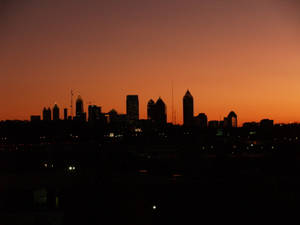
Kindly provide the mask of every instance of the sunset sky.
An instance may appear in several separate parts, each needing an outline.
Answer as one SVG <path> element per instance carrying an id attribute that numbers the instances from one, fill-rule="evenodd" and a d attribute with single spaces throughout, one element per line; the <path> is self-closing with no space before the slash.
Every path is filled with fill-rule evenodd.
<path id="1" fill-rule="evenodd" d="M 44 106 L 53 106 L 56 101 L 61 109 L 70 106 L 70 90 L 74 88 L 76 95 L 80 93 L 84 101 L 86 111 L 88 103 L 102 106 L 102 111 L 107 112 L 113 108 L 120 113 L 125 113 L 126 94 L 139 94 L 140 118 L 146 118 L 146 104 L 149 99 L 161 97 L 167 105 L 168 119 L 170 123 L 172 106 L 171 87 L 173 81 L 174 93 L 174 107 L 177 123 L 182 123 L 182 98 L 188 88 L 194 97 L 194 107 L 195 115 L 201 112 L 207 113 L 208 120 L 220 120 L 232 110 L 237 113 L 239 125 L 246 121 L 258 121 L 264 118 L 274 119 L 275 123 L 300 121 L 300 0 L 132 0 L 25 0 L 0 0 L 0 120 L 13 119 L 29 119 L 31 115 L 40 115 Z"/>

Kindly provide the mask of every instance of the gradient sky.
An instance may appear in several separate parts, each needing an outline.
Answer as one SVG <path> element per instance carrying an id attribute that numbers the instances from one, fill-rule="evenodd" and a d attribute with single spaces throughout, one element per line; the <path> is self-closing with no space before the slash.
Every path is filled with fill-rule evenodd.
<path id="1" fill-rule="evenodd" d="M 258 121 L 264 118 L 272 118 L 276 123 L 300 121 L 300 2 L 296 0 L 135 0 L 110 0 L 104 1 L 94 0 L 25 0 L 0 0 L 0 120 L 11 119 L 29 119 L 31 114 L 40 114 L 44 106 L 53 106 L 55 102 L 62 108 L 70 106 L 70 90 L 80 93 L 84 101 L 86 111 L 88 102 L 102 106 L 102 111 L 106 112 L 113 108 L 120 113 L 125 113 L 126 94 L 139 94 L 140 118 L 146 118 L 146 103 L 152 97 L 155 101 L 159 96 L 167 103 L 168 121 L 172 120 L 171 113 L 172 109 L 171 87 L 172 81 L 174 88 L 174 107 L 177 123 L 182 123 L 182 98 L 188 88 L 194 97 L 195 113 L 205 112 L 210 120 L 219 120 L 233 110 L 238 114 L 239 125 L 246 121 Z"/>

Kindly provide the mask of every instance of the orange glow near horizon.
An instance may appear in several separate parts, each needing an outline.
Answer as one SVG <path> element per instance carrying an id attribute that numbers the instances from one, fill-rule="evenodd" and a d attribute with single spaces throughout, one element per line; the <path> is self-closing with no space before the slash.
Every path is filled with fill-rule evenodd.
<path id="1" fill-rule="evenodd" d="M 264 118 L 273 119 L 275 123 L 300 122 L 300 18 L 299 14 L 300 4 L 297 0 L 276 0 L 230 0 L 222 2 L 215 0 L 198 0 L 182 1 L 178 0 L 154 1 L 92 1 L 44 1 L 32 0 L 25 2 L 13 0 L 0 3 L 0 85 L 1 99 L 0 120 L 13 119 L 29 119 L 30 115 L 41 115 L 43 107 L 53 107 L 55 102 L 60 106 L 62 116 L 64 107 L 70 108 L 70 89 L 75 90 L 74 102 L 79 92 L 84 101 L 86 112 L 88 103 L 99 105 L 105 113 L 114 108 L 120 113 L 125 113 L 126 94 L 139 94 L 140 118 L 146 118 L 147 101 L 151 98 L 155 100 L 160 96 L 167 104 L 168 122 L 172 120 L 172 81 L 174 88 L 174 109 L 177 123 L 182 123 L 182 98 L 188 88 L 194 98 L 194 114 L 205 112 L 209 120 L 220 120 L 232 110 L 238 114 L 238 126 L 247 121 L 259 121 Z"/>

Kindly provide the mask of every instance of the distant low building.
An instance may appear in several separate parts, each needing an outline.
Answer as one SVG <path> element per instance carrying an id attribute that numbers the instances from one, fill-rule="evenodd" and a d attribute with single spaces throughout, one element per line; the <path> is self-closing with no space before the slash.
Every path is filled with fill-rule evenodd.
<path id="1" fill-rule="evenodd" d="M 243 122 L 243 127 L 246 128 L 255 128 L 259 127 L 259 123 L 255 122 L 245 122 L 244 124 Z"/>
<path id="2" fill-rule="evenodd" d="M 262 119 L 260 122 L 260 127 L 263 128 L 273 128 L 274 124 L 274 121 L 269 119 Z"/>
<path id="3" fill-rule="evenodd" d="M 89 105 L 88 108 L 88 121 L 91 122 L 95 121 L 100 120 L 101 112 L 101 107 L 94 105 Z"/>
<path id="4" fill-rule="evenodd" d="M 211 128 L 219 128 L 219 121 L 216 120 L 212 120 L 208 122 L 208 127 Z"/>
<path id="5" fill-rule="evenodd" d="M 109 113 L 108 111 L 108 123 L 112 125 L 124 125 L 128 123 L 128 119 L 127 114 L 118 114 L 116 110 L 112 109 Z"/>
<path id="6" fill-rule="evenodd" d="M 197 127 L 202 128 L 206 128 L 207 126 L 207 117 L 205 113 L 200 113 L 195 117 L 194 118 L 194 125 Z"/>
<path id="7" fill-rule="evenodd" d="M 39 115 L 31 115 L 30 120 L 32 122 L 41 121 L 41 116 Z"/>
<path id="8" fill-rule="evenodd" d="M 74 117 L 73 116 L 73 120 L 78 121 L 82 121 L 86 122 L 86 113 L 84 112 L 82 113 L 81 113 L 77 115 Z"/>

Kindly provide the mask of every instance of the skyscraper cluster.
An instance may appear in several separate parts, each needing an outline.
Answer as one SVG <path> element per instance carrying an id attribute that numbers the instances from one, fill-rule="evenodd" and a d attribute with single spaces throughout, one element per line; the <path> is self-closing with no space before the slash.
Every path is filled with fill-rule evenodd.
<path id="1" fill-rule="evenodd" d="M 100 106 L 94 105 L 88 105 L 88 117 L 84 109 L 84 103 L 82 97 L 79 95 L 76 100 L 76 113 L 74 117 L 70 115 L 68 115 L 68 109 L 64 107 L 63 114 L 64 112 L 63 119 L 66 120 L 87 121 L 91 122 L 96 121 L 104 121 L 105 123 L 128 124 L 135 124 L 139 119 L 139 100 L 138 95 L 126 95 L 126 114 L 118 114 L 116 110 L 113 109 L 107 113 L 103 113 Z M 225 116 L 223 121 L 219 121 L 215 120 L 209 121 L 205 113 L 199 113 L 196 117 L 194 114 L 194 99 L 190 91 L 188 89 L 183 97 L 183 126 L 187 128 L 197 127 L 200 128 L 212 127 L 216 128 L 220 127 L 227 128 L 233 128 L 238 126 L 236 112 L 231 111 L 226 118 Z M 167 112 L 165 103 L 160 96 L 156 101 L 150 99 L 147 104 L 147 120 L 158 125 L 163 125 L 167 123 Z M 60 120 L 60 110 L 57 104 L 55 103 L 52 109 L 49 107 L 43 109 L 43 121 L 56 121 Z"/>
<path id="2" fill-rule="evenodd" d="M 167 116 L 166 109 L 166 105 L 163 100 L 159 97 L 157 101 L 155 103 L 151 98 L 148 102 L 147 107 L 147 119 L 157 123 L 158 124 L 163 124 L 167 123 Z"/>
<path id="3" fill-rule="evenodd" d="M 206 128 L 207 126 L 216 128 L 220 127 L 227 128 L 233 128 L 237 127 L 237 116 L 235 112 L 231 111 L 228 115 L 229 116 L 225 117 L 223 121 L 208 121 L 207 117 L 205 113 L 200 113 L 196 116 L 194 116 L 194 100 L 189 90 L 187 90 L 183 98 L 183 125 L 188 128 L 189 127 L 195 127 Z"/>

